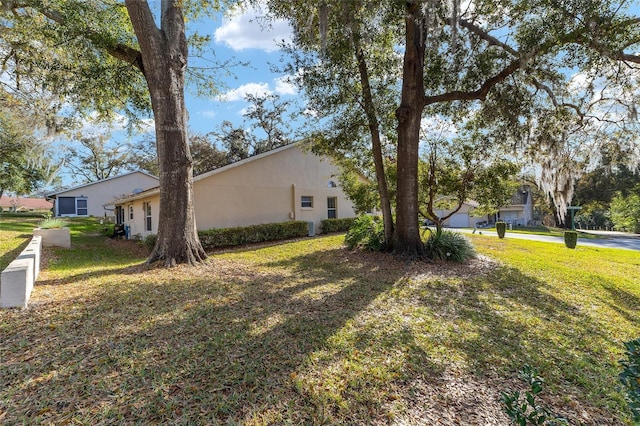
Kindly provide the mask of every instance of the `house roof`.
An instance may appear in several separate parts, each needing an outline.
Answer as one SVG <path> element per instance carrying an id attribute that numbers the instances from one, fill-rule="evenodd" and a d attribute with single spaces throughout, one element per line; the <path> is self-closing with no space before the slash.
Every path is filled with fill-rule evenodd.
<path id="1" fill-rule="evenodd" d="M 117 179 L 134 174 L 139 173 L 147 176 L 157 180 L 158 178 L 146 172 L 142 171 L 134 171 L 126 173 L 104 179 L 88 183 L 79 185 L 52 193 L 46 195 L 45 197 L 48 199 L 56 198 L 57 195 L 83 188 L 102 183 L 108 181 Z"/>
<path id="2" fill-rule="evenodd" d="M 3 194 L 0 198 L 0 207 L 5 208 L 10 208 L 14 207 L 18 209 L 22 208 L 30 210 L 48 210 L 52 208 L 53 204 L 45 199 L 43 198 L 17 197 L 11 197 Z"/>
<path id="3" fill-rule="evenodd" d="M 529 188 L 522 186 L 513 194 L 510 201 L 510 205 L 523 205 L 527 204 L 527 202 L 529 194 Z"/>
<path id="4" fill-rule="evenodd" d="M 241 160 L 199 175 L 194 177 L 192 181 L 196 182 L 214 175 L 222 173 L 227 171 L 256 161 L 261 159 L 293 148 L 302 146 L 304 142 L 296 142 L 253 156 Z M 134 194 L 133 194 L 118 198 L 105 205 L 114 205 L 145 198 L 149 196 L 155 195 L 160 193 L 160 188 L 159 186 Z"/>
<path id="5" fill-rule="evenodd" d="M 479 203 L 474 200 L 466 200 L 461 204 L 463 205 L 467 205 L 473 208 L 475 208 L 479 207 Z M 435 199 L 436 203 L 437 202 L 445 200 L 451 200 L 456 201 L 457 199 L 456 197 L 450 196 L 440 196 Z"/>

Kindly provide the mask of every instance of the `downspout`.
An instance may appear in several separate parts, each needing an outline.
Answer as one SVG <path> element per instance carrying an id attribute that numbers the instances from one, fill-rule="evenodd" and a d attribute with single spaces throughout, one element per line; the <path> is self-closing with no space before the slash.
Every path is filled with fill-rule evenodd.
<path id="1" fill-rule="evenodd" d="M 290 217 L 294 222 L 296 219 L 296 185 L 292 183 L 291 188 L 291 208 Z"/>

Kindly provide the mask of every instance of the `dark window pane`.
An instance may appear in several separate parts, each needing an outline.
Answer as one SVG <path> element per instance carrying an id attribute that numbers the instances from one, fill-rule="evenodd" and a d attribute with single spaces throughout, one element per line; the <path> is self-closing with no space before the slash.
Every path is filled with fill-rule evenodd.
<path id="1" fill-rule="evenodd" d="M 76 214 L 76 201 L 75 197 L 58 197 L 58 214 L 63 215 L 72 214 Z"/>

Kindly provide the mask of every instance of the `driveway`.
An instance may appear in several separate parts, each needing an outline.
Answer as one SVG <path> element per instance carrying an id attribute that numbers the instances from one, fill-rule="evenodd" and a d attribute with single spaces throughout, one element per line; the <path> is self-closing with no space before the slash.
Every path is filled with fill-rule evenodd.
<path id="1" fill-rule="evenodd" d="M 634 250 L 640 251 L 640 235 L 635 234 L 607 231 L 580 231 L 583 232 L 602 236 L 602 238 L 587 239 L 578 237 L 578 246 L 587 246 L 605 248 L 612 248 Z M 524 239 L 543 242 L 564 243 L 563 237 L 548 236 L 529 234 L 511 233 L 507 231 L 505 238 L 509 238 Z M 477 229 L 474 233 L 498 237 L 496 231 Z M 451 228 L 450 230 L 469 233 L 473 233 L 473 230 L 463 229 L 455 229 Z"/>

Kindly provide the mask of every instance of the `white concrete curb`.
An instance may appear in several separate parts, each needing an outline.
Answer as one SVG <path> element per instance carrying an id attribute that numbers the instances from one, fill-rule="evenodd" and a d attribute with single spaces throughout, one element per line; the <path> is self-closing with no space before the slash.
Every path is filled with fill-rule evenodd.
<path id="1" fill-rule="evenodd" d="M 42 236 L 34 236 L 29 244 L 15 260 L 10 263 L 4 271 L 0 274 L 0 308 L 22 307 L 26 308 L 35 282 L 39 274 L 40 268 L 40 257 L 42 242 Z"/>

